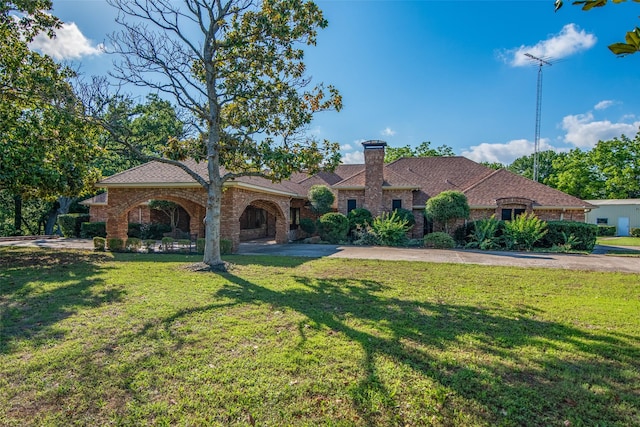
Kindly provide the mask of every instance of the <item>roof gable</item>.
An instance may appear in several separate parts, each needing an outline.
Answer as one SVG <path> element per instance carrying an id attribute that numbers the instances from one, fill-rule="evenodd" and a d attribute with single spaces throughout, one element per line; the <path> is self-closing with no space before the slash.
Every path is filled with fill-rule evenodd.
<path id="1" fill-rule="evenodd" d="M 593 208 L 594 206 L 582 200 L 504 169 L 500 169 L 493 172 L 487 176 L 473 184 L 463 191 L 467 198 L 470 206 L 496 206 L 496 199 L 514 197 L 524 197 L 533 201 L 535 206 L 548 207 L 558 207 L 578 209 L 584 209 Z"/>

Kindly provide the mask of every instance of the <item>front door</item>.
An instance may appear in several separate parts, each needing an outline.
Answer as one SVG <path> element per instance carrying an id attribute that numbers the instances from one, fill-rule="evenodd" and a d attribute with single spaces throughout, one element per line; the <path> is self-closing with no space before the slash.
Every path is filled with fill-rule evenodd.
<path id="1" fill-rule="evenodd" d="M 618 236 L 629 236 L 629 217 L 619 217 L 618 220 L 617 230 L 618 232 Z"/>

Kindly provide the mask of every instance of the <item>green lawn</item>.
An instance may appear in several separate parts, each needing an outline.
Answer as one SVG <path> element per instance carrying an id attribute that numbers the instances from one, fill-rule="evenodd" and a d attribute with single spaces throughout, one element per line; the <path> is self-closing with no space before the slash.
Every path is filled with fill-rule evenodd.
<path id="1" fill-rule="evenodd" d="M 184 267 L 200 258 L 183 255 L 101 254 L 2 248 L 0 254 L 0 425 L 246 425 L 269 426 L 293 425 L 370 426 L 463 425 L 640 426 L 640 282 L 639 275 L 420 263 L 240 256 L 226 258 L 235 266 L 226 274 L 192 272 Z"/>
<path id="2" fill-rule="evenodd" d="M 640 237 L 599 237 L 597 240 L 597 244 L 603 245 L 622 246 L 635 246 L 640 247 Z"/>

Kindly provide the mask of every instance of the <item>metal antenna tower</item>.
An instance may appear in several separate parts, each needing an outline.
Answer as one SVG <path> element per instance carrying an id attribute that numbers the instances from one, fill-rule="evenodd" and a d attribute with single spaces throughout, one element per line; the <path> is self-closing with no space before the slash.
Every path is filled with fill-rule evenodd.
<path id="1" fill-rule="evenodd" d="M 534 143 L 534 156 L 533 177 L 534 181 L 538 182 L 539 168 L 539 154 L 541 113 L 542 93 L 542 70 L 544 65 L 552 66 L 552 63 L 547 60 L 540 58 L 528 53 L 525 53 L 529 60 L 536 62 L 538 65 L 537 85 L 536 108 L 535 130 Z"/>

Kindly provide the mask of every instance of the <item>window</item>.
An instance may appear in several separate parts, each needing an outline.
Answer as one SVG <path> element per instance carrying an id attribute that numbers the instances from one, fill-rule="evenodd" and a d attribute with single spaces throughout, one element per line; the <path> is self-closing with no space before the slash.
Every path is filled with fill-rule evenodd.
<path id="1" fill-rule="evenodd" d="M 402 200 L 400 199 L 393 199 L 392 202 L 392 211 L 394 211 L 402 208 Z"/>
<path id="2" fill-rule="evenodd" d="M 356 199 L 348 199 L 347 202 L 347 214 L 351 211 L 355 209 L 356 209 Z"/>
<path id="3" fill-rule="evenodd" d="M 599 225 L 608 225 L 608 218 L 597 218 L 596 220 L 596 224 Z"/>
<path id="4" fill-rule="evenodd" d="M 526 209 L 520 208 L 516 208 L 512 209 L 508 208 L 503 208 L 502 211 L 501 219 L 504 221 L 508 221 L 516 217 L 525 213 L 526 213 Z"/>
<path id="5" fill-rule="evenodd" d="M 290 208 L 290 229 L 292 230 L 297 229 L 300 222 L 300 208 Z"/>

